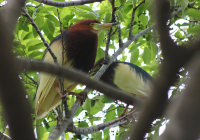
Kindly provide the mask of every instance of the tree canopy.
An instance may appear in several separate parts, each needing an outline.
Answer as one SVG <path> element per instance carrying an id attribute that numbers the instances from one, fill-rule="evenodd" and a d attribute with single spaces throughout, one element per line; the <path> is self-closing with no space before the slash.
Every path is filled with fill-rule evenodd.
<path id="1" fill-rule="evenodd" d="M 33 133 L 38 140 L 69 139 L 86 139 L 105 140 L 114 139 L 118 140 L 125 139 L 143 139 L 144 136 L 146 140 L 157 139 L 170 139 L 170 136 L 180 139 L 198 139 L 200 130 L 200 114 L 197 109 L 200 107 L 199 98 L 199 58 L 199 51 L 200 13 L 199 8 L 200 4 L 200 0 L 171 0 L 167 1 L 163 0 L 95 0 L 70 1 L 60 0 L 49 1 L 43 0 L 17 0 L 14 2 L 10 0 L 0 0 L 0 41 L 2 44 L 0 55 L 0 64 L 2 68 L 0 74 L 0 139 L 16 139 L 20 137 L 20 129 L 24 134 L 24 138 L 34 139 Z M 65 108 L 61 105 L 59 113 L 63 114 L 63 119 L 58 121 L 56 109 L 52 110 L 49 115 L 42 119 L 37 118 L 35 112 L 35 96 L 37 88 L 37 80 L 39 71 L 43 71 L 63 77 L 68 79 L 68 75 L 63 72 L 68 70 L 54 65 L 50 65 L 40 62 L 46 49 L 48 50 L 50 42 L 58 35 L 75 23 L 84 19 L 96 19 L 103 23 L 116 22 L 121 22 L 118 26 L 102 31 L 98 38 L 98 45 L 96 61 L 103 57 L 108 58 L 106 62 L 92 79 L 98 80 L 105 70 L 114 60 L 118 60 L 132 63 L 140 67 L 152 75 L 155 80 L 153 92 L 148 100 L 142 101 L 136 97 L 129 98 L 130 95 L 124 94 L 120 91 L 113 93 L 115 89 L 110 93 L 102 93 L 104 85 L 95 80 L 93 85 L 86 75 L 83 82 L 78 79 L 81 74 L 74 78 L 76 82 L 82 83 L 73 91 L 77 92 L 88 91 L 88 97 L 84 104 L 80 107 L 80 100 L 76 100 L 75 96 L 69 96 L 67 102 L 69 110 Z M 129 114 L 121 118 L 118 117 L 125 107 L 126 103 L 131 103 L 135 106 L 139 113 Z M 131 120 L 127 128 L 119 127 L 119 125 Z M 168 124 L 165 132 L 161 135 L 161 126 Z M 10 11 L 9 7 L 14 7 Z M 19 137 L 14 132 L 18 133 Z"/>

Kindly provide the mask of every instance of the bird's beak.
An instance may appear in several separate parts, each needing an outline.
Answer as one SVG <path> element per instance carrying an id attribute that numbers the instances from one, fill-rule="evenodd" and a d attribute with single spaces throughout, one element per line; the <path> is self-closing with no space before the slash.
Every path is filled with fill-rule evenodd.
<path id="1" fill-rule="evenodd" d="M 96 25 L 95 27 L 100 29 L 104 29 L 112 27 L 121 23 L 117 22 L 116 23 L 112 23 L 100 24 Z"/>
<path id="2" fill-rule="evenodd" d="M 121 23 L 117 22 L 115 23 L 110 23 L 102 24 L 98 24 L 92 27 L 97 31 L 95 32 L 99 35 L 103 30 L 117 25 Z"/>

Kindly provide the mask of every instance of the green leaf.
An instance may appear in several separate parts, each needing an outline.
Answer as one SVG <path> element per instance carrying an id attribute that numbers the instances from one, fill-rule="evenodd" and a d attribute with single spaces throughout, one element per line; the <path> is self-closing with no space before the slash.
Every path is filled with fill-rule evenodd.
<path id="1" fill-rule="evenodd" d="M 40 28 L 42 28 L 44 24 L 44 17 L 38 16 L 37 17 L 35 21 L 36 25 Z"/>
<path id="2" fill-rule="evenodd" d="M 48 30 L 51 34 L 53 34 L 55 30 L 55 26 L 53 22 L 47 19 L 46 18 L 46 22 Z"/>
<path id="3" fill-rule="evenodd" d="M 189 2 L 188 0 L 181 0 L 181 4 L 182 12 L 184 12 L 184 10 L 187 6 Z"/>
<path id="4" fill-rule="evenodd" d="M 76 14 L 71 14 L 73 15 L 68 15 L 63 18 L 62 20 L 66 20 L 67 22 L 71 20 L 75 15 Z"/>
<path id="5" fill-rule="evenodd" d="M 129 10 L 130 12 L 133 7 L 132 5 L 127 5 L 129 6 L 126 6 L 124 10 L 124 14 L 128 14 Z"/>
<path id="6" fill-rule="evenodd" d="M 79 12 L 81 13 L 77 14 L 78 16 L 90 19 L 96 19 L 96 17 L 93 13 L 89 13 Z"/>
<path id="7" fill-rule="evenodd" d="M 149 49 L 150 48 L 145 47 L 144 50 L 142 58 L 143 58 L 145 64 L 149 64 L 151 60 L 151 53 Z"/>
<path id="8" fill-rule="evenodd" d="M 41 43 L 31 46 L 29 46 L 28 50 L 29 52 L 35 50 L 45 48 L 43 43 Z"/>
<path id="9" fill-rule="evenodd" d="M 89 7 L 85 5 L 78 5 L 80 6 L 76 6 L 76 8 L 87 11 L 92 12 L 94 11 Z"/>
<path id="10" fill-rule="evenodd" d="M 104 122 L 107 122 L 115 119 L 116 117 L 115 118 L 116 115 L 115 110 L 113 110 L 109 112 L 105 115 L 106 118 Z"/>
<path id="11" fill-rule="evenodd" d="M 101 101 L 103 103 L 110 103 L 114 102 L 114 99 L 109 98 L 105 96 Z"/>
<path id="12" fill-rule="evenodd" d="M 48 132 L 44 133 L 44 134 L 42 138 L 42 140 L 47 140 L 50 133 Z"/>
<path id="13" fill-rule="evenodd" d="M 92 139 L 98 140 L 102 140 L 102 132 L 100 131 L 98 132 L 92 133 Z"/>
<path id="14" fill-rule="evenodd" d="M 88 123 L 84 122 L 80 122 L 78 125 L 78 127 L 89 127 Z"/>
<path id="15" fill-rule="evenodd" d="M 42 126 L 38 126 L 42 123 L 42 119 L 40 120 L 36 120 L 36 130 L 38 139 L 42 139 L 44 134 L 44 127 Z"/>
<path id="16" fill-rule="evenodd" d="M 139 49 L 135 49 L 131 52 L 131 56 L 130 61 L 131 63 L 135 63 L 138 59 L 139 55 Z"/>
<path id="17" fill-rule="evenodd" d="M 34 37 L 32 32 L 28 32 L 30 33 L 26 34 L 24 38 L 23 37 L 24 40 L 29 39 Z"/>
<path id="18" fill-rule="evenodd" d="M 82 107 L 80 106 L 76 112 L 75 116 L 77 116 L 81 113 L 79 112 L 82 112 Z"/>
<path id="19" fill-rule="evenodd" d="M 68 104 L 69 108 L 71 108 L 75 102 L 76 100 L 76 99 L 73 95 L 70 99 Z"/>
<path id="20" fill-rule="evenodd" d="M 183 38 L 182 33 L 181 35 L 180 31 L 177 31 L 174 36 L 177 38 L 181 38 L 179 39 Z"/>
<path id="21" fill-rule="evenodd" d="M 29 40 L 29 41 L 26 45 L 26 47 L 32 46 L 37 44 L 42 43 L 41 40 L 36 39 L 33 39 Z"/>
<path id="22" fill-rule="evenodd" d="M 104 21 L 105 23 L 109 23 L 111 20 L 112 16 L 110 12 L 107 12 L 105 16 Z"/>
<path id="23" fill-rule="evenodd" d="M 144 27 L 145 26 L 146 26 L 148 22 L 148 17 L 143 14 L 142 13 L 139 17 L 139 21 L 141 21 Z"/>
<path id="24" fill-rule="evenodd" d="M 157 56 L 158 50 L 158 48 L 155 42 L 150 42 L 150 45 L 152 50 L 155 56 L 156 54 Z"/>
<path id="25" fill-rule="evenodd" d="M 38 56 L 42 56 L 43 54 L 43 52 L 37 51 L 31 53 L 27 56 L 30 58 L 33 58 Z"/>
<path id="26" fill-rule="evenodd" d="M 27 23 L 20 21 L 19 23 L 19 27 L 23 30 L 27 32 L 29 32 L 29 28 Z"/>
<path id="27" fill-rule="evenodd" d="M 39 35 L 38 34 L 35 28 L 32 26 L 32 28 L 33 34 L 35 38 Z"/>
<path id="28" fill-rule="evenodd" d="M 129 53 L 130 53 L 136 49 L 137 47 L 138 49 L 138 44 L 133 44 L 129 51 Z"/>
<path id="29" fill-rule="evenodd" d="M 105 104 L 100 101 L 96 101 L 94 107 L 98 109 L 100 111 L 102 111 L 103 107 L 104 109 Z"/>
<path id="30" fill-rule="evenodd" d="M 87 111 L 90 115 L 91 107 L 91 100 L 88 98 L 87 98 L 82 107 L 83 107 L 84 110 L 88 110 Z"/>
<path id="31" fill-rule="evenodd" d="M 132 34 L 136 34 L 138 30 L 139 26 L 138 25 L 134 25 L 132 30 Z"/>
<path id="32" fill-rule="evenodd" d="M 197 25 L 193 27 L 194 28 L 188 29 L 189 34 L 190 33 L 200 33 L 200 25 Z"/>
<path id="33" fill-rule="evenodd" d="M 103 57 L 104 57 L 104 55 L 105 51 L 101 48 L 98 48 L 97 51 L 97 55 L 96 59 L 98 60 Z"/>
<path id="34" fill-rule="evenodd" d="M 184 12 L 186 14 L 192 17 L 196 18 L 200 18 L 200 11 L 190 8 L 188 10 Z"/>
<path id="35" fill-rule="evenodd" d="M 56 25 L 54 26 L 60 27 L 60 23 L 56 17 L 52 15 L 46 15 L 45 17 L 51 21 Z"/>
<path id="36" fill-rule="evenodd" d="M 120 21 L 123 22 L 125 22 L 123 15 L 121 12 L 121 11 L 118 10 L 117 13 L 118 16 Z"/>

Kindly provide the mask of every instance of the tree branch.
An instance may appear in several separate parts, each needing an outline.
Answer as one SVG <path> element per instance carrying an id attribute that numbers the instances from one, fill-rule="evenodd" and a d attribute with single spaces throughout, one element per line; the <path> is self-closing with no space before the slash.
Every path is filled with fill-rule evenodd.
<path id="1" fill-rule="evenodd" d="M 2 139 L 3 140 L 11 140 L 9 137 L 5 135 L 1 132 L 0 133 L 0 140 Z"/>
<path id="2" fill-rule="evenodd" d="M 93 79 L 94 79 L 98 80 L 108 67 L 116 58 L 119 54 L 121 54 L 123 50 L 129 46 L 132 42 L 136 40 L 140 37 L 148 32 L 154 28 L 155 24 L 149 27 L 137 34 L 133 36 L 133 35 L 127 40 L 128 41 L 124 43 L 122 47 L 117 50 L 115 54 L 113 54 L 107 65 L 103 65 L 94 77 Z M 56 127 L 53 131 L 49 138 L 51 139 L 55 139 L 59 137 L 61 133 L 65 131 L 71 122 L 74 113 L 72 113 L 68 116 L 69 117 L 64 119 L 66 120 L 59 123 L 63 126 L 56 126 Z M 76 112 L 79 107 L 81 103 L 81 100 L 79 99 L 77 99 L 70 111 Z M 83 91 L 86 91 L 88 93 L 90 89 L 88 88 L 87 88 Z M 122 97 L 119 93 L 119 97 L 121 98 Z M 93 81 L 92 83 L 94 83 Z M 94 86 L 93 88 L 95 88 Z M 112 96 L 111 98 L 113 98 Z M 116 97 L 116 94 L 115 95 Z"/>
<path id="3" fill-rule="evenodd" d="M 109 58 L 108 55 L 110 41 L 112 30 L 113 32 L 112 28 L 112 26 L 109 30 L 107 40 L 106 47 L 105 51 L 104 62 L 107 63 Z M 110 2 L 112 6 L 112 17 L 110 22 L 112 22 L 110 23 L 114 22 L 115 18 L 115 10 L 116 12 L 115 2 L 116 1 L 112 0 Z"/>
<path id="4" fill-rule="evenodd" d="M 200 88 L 199 84 L 200 82 L 199 74 L 200 68 L 200 62 L 199 64 L 200 57 L 200 53 L 198 52 L 193 58 L 190 62 L 192 62 L 193 63 L 188 66 L 190 69 L 191 77 L 188 81 L 187 87 L 186 88 L 180 96 L 180 99 L 176 102 L 171 102 L 174 104 L 171 104 L 168 108 L 167 116 L 169 116 L 170 121 L 169 126 L 168 124 L 164 133 L 163 133 L 159 139 L 160 140 L 171 140 L 178 139 L 183 140 L 194 139 L 198 139 L 200 130 L 200 111 L 199 113 L 200 103 L 199 101 L 200 97 L 200 92 L 199 94 Z"/>
<path id="5" fill-rule="evenodd" d="M 0 70 L 0 99 L 4 109 L 5 109 L 5 117 L 7 122 L 8 122 L 10 134 L 12 139 L 15 140 L 35 140 L 34 133 L 33 135 L 33 130 L 31 116 L 31 109 L 30 104 L 26 98 L 25 97 L 26 95 L 21 82 L 19 78 L 18 77 L 18 71 L 15 62 L 15 58 L 12 52 L 11 48 L 13 39 L 13 35 L 14 29 L 16 25 L 17 20 L 20 15 L 21 10 L 25 3 L 25 0 L 19 0 L 11 1 L 13 0 L 8 0 L 6 5 L 4 6 L 0 12 L 0 40 L 1 44 L 0 59 L 0 65 L 2 66 Z M 20 125 L 20 130 L 19 128 Z"/>
<path id="6" fill-rule="evenodd" d="M 145 1 L 145 0 L 142 1 L 142 2 L 133 8 L 131 21 L 130 26 L 129 34 L 129 38 L 131 38 L 132 34 L 133 24 L 134 26 L 134 20 L 135 12 L 140 5 L 146 2 Z"/>
<path id="7" fill-rule="evenodd" d="M 49 46 L 49 45 L 45 39 L 44 38 L 42 34 L 39 29 L 39 28 L 34 21 L 34 19 L 29 15 L 28 10 L 25 6 L 25 9 L 23 10 L 25 14 L 22 14 L 27 17 L 33 26 L 36 30 L 36 31 L 40 37 L 47 49 L 51 55 L 54 61 L 54 63 L 58 64 L 57 59 L 57 58 Z"/>
<path id="8" fill-rule="evenodd" d="M 137 114 L 133 113 L 129 114 L 131 113 L 129 113 L 124 116 L 120 118 L 118 118 L 114 120 L 107 122 L 97 125 L 89 127 L 76 127 L 73 125 L 67 129 L 67 131 L 77 134 L 89 134 L 100 131 L 101 130 L 103 130 L 111 128 L 121 124 L 123 124 L 128 122 L 127 118 L 130 119 L 132 119 L 133 116 L 134 118 L 137 117 Z"/>
<path id="9" fill-rule="evenodd" d="M 73 81 L 77 83 L 80 83 L 84 85 L 88 85 L 86 86 L 89 87 L 93 89 L 95 89 L 103 93 L 109 97 L 118 100 L 120 100 L 129 104 L 133 104 L 133 102 L 138 103 L 141 101 L 131 95 L 123 92 L 115 88 L 111 87 L 106 84 L 103 83 L 103 82 L 92 79 L 85 75 L 86 74 L 78 70 L 72 68 L 68 68 L 59 66 L 53 64 L 35 60 L 25 59 L 18 58 L 18 63 L 17 61 L 18 68 L 19 66 L 21 70 L 24 69 L 31 71 L 39 71 L 44 72 L 55 75 L 59 77 L 63 77 L 71 81 Z M 120 97 L 123 95 L 125 97 Z"/>
<path id="10" fill-rule="evenodd" d="M 141 113 L 137 124 L 133 127 L 132 132 L 131 139 L 133 139 L 142 140 L 144 135 L 148 131 L 151 126 L 151 122 L 163 113 L 164 109 L 163 109 L 167 101 L 167 95 L 169 87 L 174 83 L 176 79 L 176 75 L 179 71 L 179 70 L 191 57 L 199 48 L 200 42 L 195 42 L 193 46 L 189 43 L 191 46 L 187 48 L 186 46 L 182 46 L 182 47 L 176 45 L 170 37 L 169 35 L 169 31 L 167 28 L 166 24 L 167 20 L 169 17 L 169 7 L 168 2 L 163 0 L 163 1 L 158 0 L 156 1 L 157 9 L 157 22 L 156 24 L 158 28 L 158 31 L 160 35 L 160 44 L 161 42 L 162 53 L 164 57 L 159 74 L 160 75 L 155 81 L 154 85 L 156 85 L 153 89 L 152 93 L 150 97 L 145 104 L 145 106 Z"/>
<path id="11" fill-rule="evenodd" d="M 53 6 L 58 7 L 65 7 L 72 6 L 83 5 L 89 3 L 100 2 L 104 0 L 86 0 L 74 1 L 60 2 L 48 0 L 34 0 L 36 1 L 44 4 Z"/>

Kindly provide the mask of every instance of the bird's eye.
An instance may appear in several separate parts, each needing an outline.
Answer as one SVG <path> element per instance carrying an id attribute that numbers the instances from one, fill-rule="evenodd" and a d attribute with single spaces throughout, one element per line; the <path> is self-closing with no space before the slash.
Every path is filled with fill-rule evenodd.
<path id="1" fill-rule="evenodd" d="M 90 26 L 93 26 L 95 24 L 91 23 L 90 22 Z"/>

